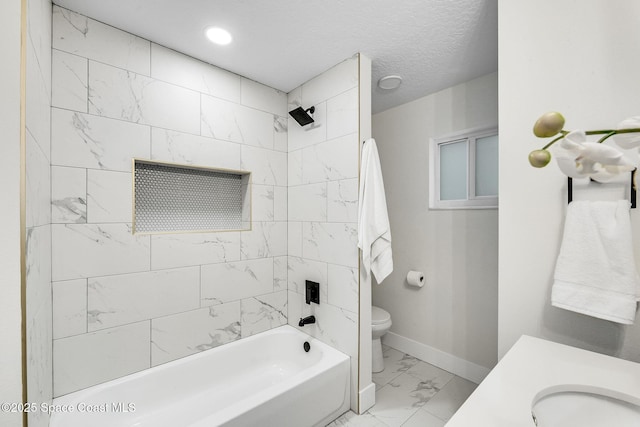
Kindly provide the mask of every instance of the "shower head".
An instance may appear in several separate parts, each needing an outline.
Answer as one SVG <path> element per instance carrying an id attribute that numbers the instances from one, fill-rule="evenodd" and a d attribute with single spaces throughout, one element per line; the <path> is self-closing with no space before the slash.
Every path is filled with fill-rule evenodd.
<path id="1" fill-rule="evenodd" d="M 316 108 L 313 106 L 305 110 L 300 106 L 289 112 L 290 115 L 297 121 L 300 126 L 304 126 L 308 124 L 313 123 L 314 121 L 310 114 L 313 114 Z"/>

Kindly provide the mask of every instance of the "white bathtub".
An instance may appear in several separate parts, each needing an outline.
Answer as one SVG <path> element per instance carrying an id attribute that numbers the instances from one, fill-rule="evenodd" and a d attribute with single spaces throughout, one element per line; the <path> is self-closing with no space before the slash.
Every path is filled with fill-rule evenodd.
<path id="1" fill-rule="evenodd" d="M 349 357 L 290 326 L 286 325 L 266 332 L 115 380 L 82 390 L 54 399 L 50 427 L 150 427 L 273 426 L 284 427 L 323 426 L 349 409 Z M 302 347 L 306 340 L 312 347 L 307 354 Z"/>

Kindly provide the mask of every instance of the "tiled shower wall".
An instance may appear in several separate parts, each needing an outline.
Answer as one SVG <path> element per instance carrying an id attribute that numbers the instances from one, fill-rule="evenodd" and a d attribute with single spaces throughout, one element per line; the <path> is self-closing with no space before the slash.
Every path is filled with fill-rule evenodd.
<path id="1" fill-rule="evenodd" d="M 355 57 L 345 61 L 289 93 L 288 97 L 289 109 L 302 105 L 305 109 L 315 105 L 314 124 L 302 127 L 289 117 L 288 202 L 288 259 L 289 323 L 297 328 L 299 317 L 315 314 L 317 323 L 305 326 L 301 329 L 351 356 L 351 408 L 357 409 L 358 377 L 358 317 L 359 307 L 357 229 L 359 145 L 359 57 Z M 320 305 L 305 303 L 305 279 L 320 282 Z"/>
<path id="2" fill-rule="evenodd" d="M 57 396 L 233 341 L 287 323 L 287 138 L 286 129 L 287 99 L 285 94 L 56 6 L 53 10 L 51 185 L 54 392 Z M 131 165 L 133 157 L 179 163 L 248 170 L 253 172 L 253 231 L 192 234 L 131 235 Z M 348 274 L 343 268 L 331 274 Z"/>
<path id="3" fill-rule="evenodd" d="M 51 319 L 52 313 L 51 290 L 51 230 L 50 183 L 51 134 L 50 130 L 51 92 L 51 2 L 47 0 L 27 0 L 26 83 L 26 222 L 26 297 L 28 302 L 26 314 L 27 364 L 27 402 L 50 403 L 52 398 L 52 334 Z M 27 414 L 30 427 L 48 425 L 48 415 L 44 412 L 37 411 Z"/>

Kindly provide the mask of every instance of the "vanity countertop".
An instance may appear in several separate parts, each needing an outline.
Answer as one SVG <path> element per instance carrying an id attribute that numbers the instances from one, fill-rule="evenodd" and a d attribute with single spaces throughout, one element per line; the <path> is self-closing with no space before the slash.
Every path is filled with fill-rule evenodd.
<path id="1" fill-rule="evenodd" d="M 534 427 L 530 409 L 535 397 L 540 391 L 549 387 L 569 384 L 613 390 L 631 396 L 640 398 L 640 364 L 529 336 L 522 336 L 506 354 L 449 421 L 445 427 Z"/>

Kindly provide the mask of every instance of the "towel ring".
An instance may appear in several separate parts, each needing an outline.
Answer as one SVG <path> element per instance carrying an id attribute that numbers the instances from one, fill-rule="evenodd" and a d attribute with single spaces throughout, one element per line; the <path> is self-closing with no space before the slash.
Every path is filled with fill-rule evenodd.
<path id="1" fill-rule="evenodd" d="M 630 188 L 630 196 L 631 208 L 636 209 L 636 189 L 634 184 L 636 169 L 631 171 Z M 572 203 L 573 189 L 573 180 L 571 177 L 567 177 L 568 183 L 567 191 L 568 203 Z"/>

